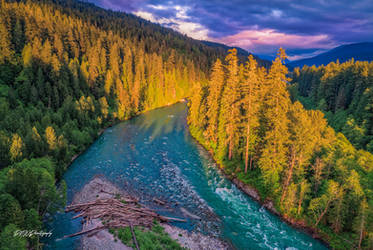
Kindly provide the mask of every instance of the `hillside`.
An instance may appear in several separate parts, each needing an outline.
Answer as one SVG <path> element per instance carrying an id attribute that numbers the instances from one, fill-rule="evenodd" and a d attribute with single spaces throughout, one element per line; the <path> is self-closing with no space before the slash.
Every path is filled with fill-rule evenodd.
<path id="1" fill-rule="evenodd" d="M 108 126 L 131 118 L 146 111 L 177 102 L 190 96 L 188 119 L 192 133 L 204 145 L 213 152 L 216 159 L 225 166 L 228 174 L 256 187 L 264 199 L 272 200 L 275 207 L 286 219 L 296 221 L 320 231 L 325 239 L 340 247 L 340 237 L 347 239 L 349 248 L 360 246 L 370 249 L 373 243 L 372 222 L 372 154 L 354 148 L 346 138 L 329 127 L 321 112 L 305 110 L 299 102 L 292 103 L 287 90 L 287 68 L 282 64 L 285 54 L 283 49 L 268 71 L 252 57 L 244 65 L 233 48 L 225 57 L 225 46 L 201 42 L 129 14 L 105 10 L 89 4 L 72 0 L 28 0 L 23 1 L 1 0 L 0 6 L 0 249 L 40 249 L 39 238 L 13 237 L 17 230 L 43 230 L 43 220 L 64 208 L 66 201 L 66 185 L 62 177 L 70 163 L 92 143 Z"/>
<path id="2" fill-rule="evenodd" d="M 335 48 L 329 51 L 316 56 L 311 58 L 308 58 L 290 62 L 286 65 L 293 67 L 303 67 L 304 64 L 309 66 L 316 65 L 314 66 L 326 65 L 332 62 L 336 62 L 338 59 L 340 63 L 342 63 L 351 59 L 354 58 L 355 61 L 373 61 L 373 42 L 367 42 L 365 43 L 360 43 L 344 45 Z"/>
<path id="3" fill-rule="evenodd" d="M 269 60 L 263 59 L 258 56 L 251 53 L 239 47 L 234 47 L 228 46 L 224 44 L 208 41 L 202 41 L 202 43 L 210 47 L 216 48 L 217 49 L 223 53 L 225 53 L 230 49 L 236 48 L 238 57 L 242 62 L 246 61 L 249 55 L 253 55 L 255 59 L 258 63 L 259 65 L 264 67 L 269 68 L 272 62 Z"/>
<path id="4" fill-rule="evenodd" d="M 269 202 L 282 217 L 293 225 L 304 228 L 318 234 L 330 244 L 332 249 L 372 249 L 373 237 L 373 222 L 368 218 L 373 218 L 373 155 L 363 150 L 357 150 L 342 133 L 337 133 L 330 127 L 321 110 L 306 110 L 299 101 L 294 101 L 289 97 L 297 83 L 289 87 L 288 68 L 282 64 L 286 55 L 280 48 L 278 56 L 268 71 L 258 66 L 253 56 L 246 65 L 240 64 L 235 50 L 229 51 L 224 64 L 218 59 L 214 65 L 208 84 L 192 94 L 188 119 L 191 134 L 205 147 L 210 151 L 225 173 L 243 188 L 257 190 L 261 201 Z M 347 103 L 349 97 L 342 94 L 335 99 L 335 88 L 340 82 L 336 81 L 330 88 L 319 87 L 321 94 L 329 96 L 328 102 L 338 100 L 338 105 Z M 302 79 L 306 85 L 313 82 L 310 77 L 300 75 L 296 70 L 294 80 Z M 350 130 L 350 134 L 358 134 L 363 130 L 352 121 Z M 344 75 L 352 75 L 349 68 L 341 67 L 339 78 Z M 370 111 L 366 112 L 367 128 L 371 128 L 371 104 Z M 363 105 L 371 103 L 371 91 L 367 91 Z M 366 74 L 372 70 L 363 70 L 364 80 L 372 77 Z M 333 83 L 334 78 L 325 80 L 325 86 Z M 337 70 L 332 65 L 330 75 Z M 362 63 L 363 68 L 368 69 L 368 65 Z M 360 82 L 359 94 L 363 81 Z"/>
<path id="5" fill-rule="evenodd" d="M 294 72 L 293 77 L 293 83 L 297 84 L 292 86 L 297 88 L 298 98 L 309 108 L 321 109 L 327 116 L 329 122 L 336 130 L 344 133 L 349 140 L 353 143 L 355 147 L 364 149 L 373 153 L 373 120 L 372 118 L 373 112 L 371 104 L 373 100 L 372 88 L 373 86 L 373 62 L 348 61 L 340 64 L 331 63 L 326 66 L 312 67 L 305 66 L 299 71 Z"/>
<path id="6" fill-rule="evenodd" d="M 59 182 L 69 163 L 95 140 L 101 130 L 111 124 L 128 119 L 147 110 L 173 103 L 189 95 L 202 82 L 206 82 L 211 63 L 217 58 L 223 58 L 223 52 L 173 31 L 128 14 L 104 10 L 91 4 L 73 1 L 48 0 L 40 1 L 0 1 L 0 188 L 0 248 L 11 246 L 16 249 L 35 248 L 39 245 L 37 237 L 31 239 L 12 237 L 13 233 L 19 229 L 39 230 L 43 229 L 42 218 L 64 207 L 66 195 L 64 181 Z"/>

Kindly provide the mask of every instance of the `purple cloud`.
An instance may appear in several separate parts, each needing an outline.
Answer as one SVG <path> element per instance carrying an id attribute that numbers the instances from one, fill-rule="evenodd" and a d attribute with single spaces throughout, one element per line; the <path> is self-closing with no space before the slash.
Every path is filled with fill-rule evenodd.
<path id="1" fill-rule="evenodd" d="M 102 7 L 133 13 L 142 17 L 175 29 L 194 38 L 211 40 L 241 47 L 260 54 L 274 54 L 280 45 L 291 52 L 294 58 L 311 52 L 302 53 L 302 51 L 311 50 L 315 53 L 341 44 L 368 41 L 373 41 L 373 1 L 369 0 L 354 1 L 344 0 L 318 0 L 312 1 L 266 0 L 262 1 L 252 0 L 172 0 L 168 1 L 152 0 L 88 0 Z"/>

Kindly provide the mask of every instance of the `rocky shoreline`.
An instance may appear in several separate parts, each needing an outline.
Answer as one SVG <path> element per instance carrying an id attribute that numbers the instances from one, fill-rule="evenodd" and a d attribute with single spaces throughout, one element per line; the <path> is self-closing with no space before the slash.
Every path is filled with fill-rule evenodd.
<path id="1" fill-rule="evenodd" d="M 313 238 L 317 239 L 324 243 L 327 247 L 329 245 L 326 239 L 321 235 L 317 231 L 317 230 L 309 226 L 304 222 L 295 220 L 287 217 L 279 213 L 273 205 L 273 201 L 269 200 L 263 201 L 260 196 L 258 191 L 253 187 L 244 183 L 240 180 L 231 175 L 227 174 L 222 166 L 218 162 L 217 164 L 221 173 L 227 177 L 238 188 L 250 197 L 256 201 L 273 214 L 277 216 L 282 220 L 291 226 L 300 230 L 308 234 Z M 181 243 L 182 239 L 178 239 L 179 233 L 173 233 L 171 231 L 167 231 L 173 239 L 177 240 L 183 247 L 189 247 Z M 112 188 L 116 188 L 115 186 L 101 177 L 95 177 L 91 182 L 97 178 L 106 183 Z M 98 132 L 98 137 L 108 128 L 116 124 L 118 122 L 114 122 L 106 127 L 102 129 Z M 224 248 L 213 248 L 216 249 L 229 249 L 233 247 L 223 241 L 221 241 Z M 196 141 L 202 148 L 206 149 L 195 137 L 192 133 L 192 136 Z M 70 164 L 81 154 L 85 152 L 83 151 L 72 158 Z M 213 154 L 209 149 L 208 151 L 213 160 L 216 162 Z M 163 225 L 166 231 L 169 227 L 173 227 L 166 224 L 166 226 Z M 101 249 L 99 248 L 84 248 L 84 245 L 82 245 L 82 249 Z M 82 236 L 82 241 L 87 240 L 86 236 Z M 119 249 L 131 249 L 126 246 L 122 245 L 127 248 L 116 248 Z M 175 232 L 182 229 L 176 228 Z M 100 193 L 96 189 L 95 193 L 96 192 Z M 193 249 L 199 249 L 197 248 L 190 248 Z M 202 249 L 207 249 L 205 248 L 199 248 Z M 188 231 L 184 230 L 188 233 Z M 90 183 L 86 184 L 89 185 Z M 185 235 L 181 233 L 180 234 Z"/>
<path id="2" fill-rule="evenodd" d="M 326 245 L 328 245 L 328 244 L 322 237 L 314 228 L 307 226 L 304 222 L 291 219 L 284 216 L 280 213 L 275 208 L 272 200 L 268 200 L 263 201 L 260 196 L 258 191 L 254 188 L 246 184 L 239 180 L 240 179 L 230 177 L 225 174 L 236 186 L 236 187 L 259 203 L 266 209 L 275 215 L 279 217 L 285 222 L 291 226 L 303 231 L 310 235 L 312 238 L 317 239 L 321 241 Z"/>
<path id="3" fill-rule="evenodd" d="M 231 249 L 231 246 L 227 243 L 217 238 L 211 237 L 200 233 L 190 232 L 162 222 L 162 226 L 172 239 L 176 240 L 180 245 L 188 249 L 209 249 L 213 250 L 218 249 Z M 103 176 L 96 176 L 87 184 L 83 188 L 80 192 L 76 193 L 71 204 L 75 204 L 94 201 L 98 199 L 103 199 L 112 198 L 118 195 L 128 195 L 125 191 L 120 189 L 110 182 L 106 180 Z M 91 235 L 87 234 L 81 236 L 81 249 L 98 250 L 102 249 L 115 250 L 125 250 L 132 249 L 124 244 L 113 236 L 107 229 L 106 229 Z M 101 221 L 98 219 L 93 219 L 89 224 L 85 224 L 82 226 L 82 230 L 87 230 L 102 225 Z"/>
<path id="4" fill-rule="evenodd" d="M 214 160 L 217 165 L 220 172 L 228 179 L 239 189 L 247 195 L 263 206 L 266 209 L 273 214 L 279 217 L 283 221 L 289 225 L 310 235 L 311 237 L 320 241 L 325 245 L 330 248 L 329 244 L 322 235 L 320 235 L 318 231 L 314 228 L 309 226 L 303 221 L 296 220 L 285 216 L 278 212 L 274 205 L 272 200 L 268 199 L 264 200 L 260 196 L 259 192 L 253 187 L 249 185 L 244 183 L 240 180 L 232 175 L 227 174 L 224 169 L 222 165 L 215 160 L 213 152 L 204 147 L 204 145 L 199 142 L 195 136 L 191 134 L 198 144 L 201 147 L 208 151 L 209 155 Z"/>

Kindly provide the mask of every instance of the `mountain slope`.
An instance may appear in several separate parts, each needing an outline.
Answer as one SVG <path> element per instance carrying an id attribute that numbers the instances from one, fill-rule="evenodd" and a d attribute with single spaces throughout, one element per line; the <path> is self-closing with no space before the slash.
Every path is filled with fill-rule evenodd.
<path id="1" fill-rule="evenodd" d="M 272 63 L 271 60 L 264 59 L 245 50 L 239 47 L 234 47 L 228 46 L 224 44 L 208 41 L 202 41 L 202 43 L 210 47 L 215 48 L 222 52 L 223 53 L 225 53 L 230 49 L 236 48 L 237 50 L 237 55 L 240 60 L 243 61 L 247 60 L 247 58 L 249 55 L 253 55 L 255 59 L 259 64 L 259 65 L 264 67 L 269 68 Z"/>
<path id="2" fill-rule="evenodd" d="M 356 61 L 373 61 L 373 42 L 366 42 L 364 43 L 360 43 L 344 45 L 335 48 L 327 52 L 321 54 L 314 57 L 299 60 L 288 63 L 287 65 L 293 67 L 301 67 L 304 65 L 312 66 L 313 65 L 319 66 L 323 64 L 324 66 L 331 62 L 338 60 L 342 63 L 351 59 L 352 57 Z"/>
<path id="3" fill-rule="evenodd" d="M 224 59 L 226 53 L 171 30 L 128 14 L 104 10 L 91 4 L 69 0 L 48 0 L 8 1 L 0 1 L 0 249 L 9 248 L 16 249 L 37 248 L 38 240 L 33 238 L 12 237 L 15 230 L 42 230 L 42 219 L 45 214 L 51 214 L 63 206 L 66 197 L 64 181 L 56 186 L 72 159 L 82 152 L 97 138 L 99 131 L 116 121 L 128 119 L 139 113 L 175 102 L 190 95 L 203 82 L 207 82 L 207 76 L 212 63 L 218 58 Z"/>

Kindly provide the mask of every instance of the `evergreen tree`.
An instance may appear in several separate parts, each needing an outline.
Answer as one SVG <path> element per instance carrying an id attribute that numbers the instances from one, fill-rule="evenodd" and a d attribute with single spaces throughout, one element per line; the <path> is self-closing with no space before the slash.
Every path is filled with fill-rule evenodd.
<path id="1" fill-rule="evenodd" d="M 260 79 L 260 74 L 258 74 L 257 65 L 256 61 L 252 55 L 250 55 L 246 63 L 244 73 L 246 78 L 244 85 L 243 83 L 245 97 L 244 99 L 245 105 L 246 127 L 246 135 L 245 158 L 245 173 L 247 173 L 249 162 L 250 157 L 250 169 L 252 169 L 252 163 L 253 155 L 255 152 L 256 134 L 252 131 L 259 125 L 258 114 L 259 107 L 260 101 L 260 93 L 259 95 L 260 87 L 260 81 L 264 79 Z"/>
<path id="2" fill-rule="evenodd" d="M 288 143 L 289 137 L 289 133 L 287 128 L 289 121 L 286 115 L 289 107 L 289 95 L 287 91 L 286 86 L 288 79 L 286 75 L 288 72 L 287 67 L 282 64 L 282 61 L 286 58 L 282 49 L 279 50 L 279 55 L 273 63 L 268 74 L 265 87 L 265 111 L 264 109 L 267 130 L 265 134 L 265 145 L 261 157 L 259 161 L 259 165 L 263 173 L 264 182 L 270 187 L 271 191 L 279 192 L 279 188 L 280 176 L 284 168 L 287 164 L 287 153 L 286 146 Z"/>
<path id="3" fill-rule="evenodd" d="M 206 130 L 207 137 L 212 140 L 215 145 L 217 144 L 218 115 L 220 111 L 220 105 L 221 97 L 224 85 L 224 75 L 223 66 L 220 60 L 218 58 L 212 69 L 211 77 L 209 83 L 209 94 L 207 100 L 207 105 L 208 109 L 207 114 L 208 122 L 208 126 Z"/>
<path id="4" fill-rule="evenodd" d="M 0 17 L 0 35 L 1 33 L 0 42 L 0 64 L 4 63 L 5 60 L 8 60 L 12 58 L 13 54 L 13 52 L 11 44 L 9 30 L 7 26 L 3 17 Z"/>
<path id="5" fill-rule="evenodd" d="M 231 160 L 233 156 L 234 150 L 238 143 L 239 137 L 237 132 L 238 132 L 241 122 L 241 117 L 240 119 L 241 111 L 241 84 L 239 80 L 239 73 L 237 53 L 237 49 L 228 50 L 228 54 L 226 57 L 227 66 L 226 64 L 227 74 L 226 86 L 223 93 L 221 111 L 224 116 L 228 118 L 222 124 L 225 128 L 226 136 L 220 143 L 227 145 L 228 151 L 228 159 Z"/>

